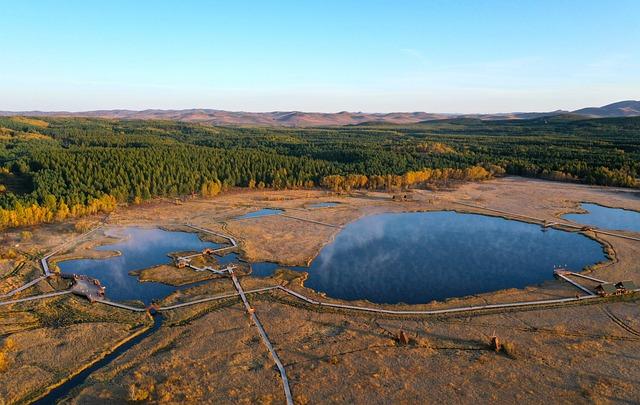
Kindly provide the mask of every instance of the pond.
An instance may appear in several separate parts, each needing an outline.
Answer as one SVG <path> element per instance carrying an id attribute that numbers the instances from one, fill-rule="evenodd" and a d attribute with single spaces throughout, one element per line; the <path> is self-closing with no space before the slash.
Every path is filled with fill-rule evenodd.
<path id="1" fill-rule="evenodd" d="M 336 202 L 319 202 L 321 203 L 317 203 L 309 205 L 309 208 L 318 208 L 335 207 L 340 205 L 340 203 Z"/>
<path id="2" fill-rule="evenodd" d="M 244 219 L 255 218 L 265 216 L 276 215 L 281 213 L 285 211 L 278 209 L 271 209 L 265 208 L 259 210 L 242 215 L 234 218 L 236 220 L 240 220 Z"/>
<path id="3" fill-rule="evenodd" d="M 155 299 L 160 299 L 175 291 L 177 287 L 155 282 L 139 282 L 136 276 L 127 274 L 131 271 L 171 262 L 171 258 L 167 254 L 180 251 L 200 251 L 206 247 L 216 248 L 222 245 L 202 241 L 197 234 L 188 232 L 172 232 L 159 229 L 131 228 L 113 230 L 114 236 L 126 238 L 122 241 L 114 244 L 99 246 L 96 250 L 121 252 L 120 256 L 103 259 L 84 259 L 64 261 L 57 263 L 62 272 L 88 275 L 93 278 L 99 279 L 106 288 L 106 296 L 111 300 L 117 301 L 134 300 L 142 300 L 146 305 Z"/>
<path id="4" fill-rule="evenodd" d="M 562 218 L 568 220 L 581 224 L 595 226 L 604 229 L 640 232 L 640 212 L 636 211 L 614 208 L 605 207 L 600 205 L 589 203 L 582 203 L 580 207 L 589 212 L 582 214 L 575 213 L 562 215 Z"/>
<path id="5" fill-rule="evenodd" d="M 364 299 L 378 303 L 421 303 L 488 292 L 508 288 L 521 288 L 553 279 L 554 266 L 563 265 L 575 271 L 606 259 L 601 245 L 583 235 L 555 230 L 542 231 L 540 226 L 521 222 L 479 215 L 450 212 L 426 212 L 419 213 L 382 214 L 363 218 L 346 226 L 336 237 L 332 243 L 324 247 L 308 269 L 309 277 L 305 285 L 333 297 L 348 300 Z"/>

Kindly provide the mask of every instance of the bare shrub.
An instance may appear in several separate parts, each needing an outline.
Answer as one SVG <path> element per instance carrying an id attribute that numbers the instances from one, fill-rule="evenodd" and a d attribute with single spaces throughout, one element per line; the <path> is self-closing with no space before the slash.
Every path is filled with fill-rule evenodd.
<path id="1" fill-rule="evenodd" d="M 510 358 L 515 359 L 517 358 L 517 350 L 515 344 L 512 342 L 507 341 L 502 343 L 501 351 L 507 356 Z"/>

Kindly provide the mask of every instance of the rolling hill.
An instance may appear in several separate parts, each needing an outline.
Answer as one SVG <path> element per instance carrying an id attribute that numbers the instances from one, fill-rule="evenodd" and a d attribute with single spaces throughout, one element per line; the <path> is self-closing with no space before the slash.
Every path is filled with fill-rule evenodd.
<path id="1" fill-rule="evenodd" d="M 621 117 L 640 116 L 640 101 L 628 100 L 614 103 L 600 107 L 595 107 L 585 108 L 574 111 L 573 113 L 587 116 L 593 118 L 616 117 Z"/>
<path id="2" fill-rule="evenodd" d="M 152 119 L 202 123 L 212 125 L 286 126 L 293 127 L 333 126 L 356 125 L 366 123 L 391 124 L 409 124 L 427 121 L 460 118 L 470 118 L 482 120 L 515 120 L 548 117 L 570 114 L 587 118 L 621 117 L 640 116 L 640 101 L 629 100 L 598 107 L 585 108 L 574 111 L 559 110 L 548 112 L 523 112 L 488 114 L 450 114 L 418 112 L 369 113 L 344 111 L 336 113 L 306 112 L 296 111 L 254 112 L 230 111 L 211 109 L 195 109 L 173 110 L 150 109 L 138 111 L 130 110 L 101 110 L 78 112 L 57 111 L 53 112 L 39 111 L 0 111 L 0 116 L 59 117 L 86 117 L 116 119 Z"/>

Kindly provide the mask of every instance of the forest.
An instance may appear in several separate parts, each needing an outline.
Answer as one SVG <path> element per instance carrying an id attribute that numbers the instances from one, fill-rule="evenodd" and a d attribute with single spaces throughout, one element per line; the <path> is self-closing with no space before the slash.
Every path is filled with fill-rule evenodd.
<path id="1" fill-rule="evenodd" d="M 361 188 L 387 190 L 439 185 L 457 181 L 479 180 L 506 174 L 620 187 L 639 187 L 640 161 L 640 118 L 579 119 L 574 116 L 558 116 L 526 120 L 483 121 L 474 119 L 438 120 L 409 125 L 370 123 L 352 126 L 312 128 L 224 127 L 171 121 L 56 118 L 0 117 L 0 227 L 15 227 L 110 211 L 121 203 L 139 203 L 157 197 L 176 197 L 190 195 L 213 196 L 231 187 L 270 188 L 278 189 L 324 187 L 339 191 Z"/>

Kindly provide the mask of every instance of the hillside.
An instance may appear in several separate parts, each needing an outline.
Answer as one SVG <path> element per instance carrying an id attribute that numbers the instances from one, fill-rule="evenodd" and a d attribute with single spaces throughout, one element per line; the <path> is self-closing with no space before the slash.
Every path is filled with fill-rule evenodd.
<path id="1" fill-rule="evenodd" d="M 623 117 L 640 116 L 640 101 L 628 100 L 614 103 L 600 107 L 593 107 L 585 108 L 574 111 L 574 113 L 594 118 L 615 117 Z"/>

